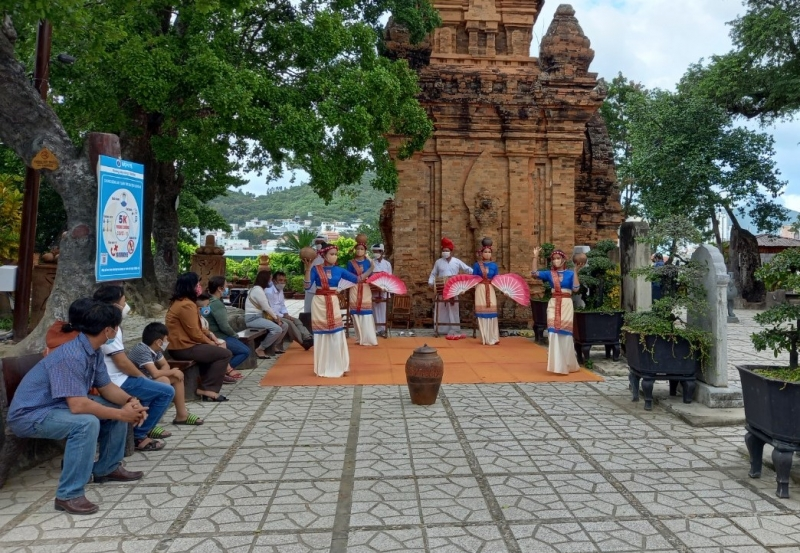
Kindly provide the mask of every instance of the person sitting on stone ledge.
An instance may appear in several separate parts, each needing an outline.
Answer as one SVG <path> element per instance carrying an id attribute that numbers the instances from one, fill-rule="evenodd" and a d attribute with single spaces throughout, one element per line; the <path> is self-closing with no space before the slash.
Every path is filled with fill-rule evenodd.
<path id="1" fill-rule="evenodd" d="M 176 415 L 171 424 L 178 425 L 201 425 L 205 422 L 197 416 L 188 412 L 185 401 L 185 394 L 184 375 L 182 369 L 170 367 L 163 354 L 168 349 L 168 329 L 162 322 L 152 322 L 143 328 L 142 341 L 131 349 L 127 355 L 130 361 L 147 377 L 173 387 L 175 393 L 173 401 L 176 411 Z"/>
<path id="2" fill-rule="evenodd" d="M 306 350 L 310 349 L 313 345 L 313 337 L 300 320 L 289 315 L 284 296 L 284 290 L 286 283 L 286 274 L 282 271 L 276 271 L 273 276 L 273 285 L 265 289 L 266 295 L 271 307 L 282 319 L 288 326 L 288 332 L 289 336 Z"/>
<path id="3" fill-rule="evenodd" d="M 129 482 L 142 478 L 143 472 L 126 470 L 122 465 L 129 422 L 140 427 L 147 419 L 147 408 L 135 397 L 125 392 L 111 381 L 108 375 L 101 346 L 115 340 L 122 315 L 120 310 L 102 302 L 84 300 L 80 309 L 70 308 L 69 325 L 80 333 L 77 338 L 59 347 L 33 367 L 23 378 L 10 405 L 7 420 L 8 426 L 13 433 L 22 438 L 66 440 L 63 466 L 54 503 L 55 509 L 73 514 L 93 514 L 100 508 L 85 497 L 85 486 L 93 475 L 96 483 L 111 481 Z M 95 386 L 101 395 L 91 397 L 88 393 Z M 99 458 L 94 459 L 99 448 Z"/>
<path id="4" fill-rule="evenodd" d="M 288 332 L 288 324 L 281 319 L 270 304 L 265 291 L 271 286 L 271 270 L 262 270 L 257 273 L 254 285 L 249 292 L 245 310 L 245 323 L 248 328 L 261 329 L 267 330 L 267 335 L 255 351 L 256 355 L 261 359 L 267 359 L 268 357 L 265 350 L 275 344 L 275 354 L 279 355 L 284 353 L 282 345 L 285 336 Z"/>
<path id="5" fill-rule="evenodd" d="M 218 346 L 227 348 L 231 350 L 232 355 L 235 355 L 234 351 L 230 348 L 225 340 L 217 336 L 210 328 L 209 318 L 211 315 L 211 309 L 210 305 L 211 295 L 208 293 L 202 293 L 197 298 L 196 303 L 201 314 L 200 321 L 203 333 L 210 339 L 216 342 Z M 234 357 L 232 357 L 231 361 L 226 369 L 226 373 L 223 379 L 223 383 L 228 384 L 234 383 L 239 379 L 243 378 L 243 374 L 234 368 L 243 362 L 240 356 L 236 359 L 238 364 L 233 365 Z M 248 350 L 248 358 L 249 356 L 249 348 Z"/>
<path id="6" fill-rule="evenodd" d="M 209 329 L 217 339 L 223 340 L 233 355 L 229 365 L 234 368 L 238 367 L 250 357 L 250 350 L 248 346 L 240 341 L 236 332 L 232 327 L 229 322 L 227 309 L 222 300 L 228 288 L 228 284 L 224 276 L 214 276 L 209 279 L 207 290 L 210 297 L 208 315 L 201 313 L 208 322 Z M 241 378 L 241 373 L 237 371 L 229 371 L 228 375 L 235 379 Z"/>
<path id="7" fill-rule="evenodd" d="M 170 385 L 148 379 L 139 370 L 128 358 L 125 352 L 122 327 L 120 327 L 113 341 L 102 345 L 108 375 L 113 382 L 127 393 L 139 397 L 142 403 L 149 408 L 149 420 L 133 431 L 136 451 L 157 451 L 164 448 L 165 443 L 157 438 L 167 438 L 172 434 L 157 425 L 173 400 L 174 390 Z M 120 310 L 123 321 L 130 310 L 122 287 L 117 285 L 103 285 L 95 292 L 93 299 L 111 305 Z"/>

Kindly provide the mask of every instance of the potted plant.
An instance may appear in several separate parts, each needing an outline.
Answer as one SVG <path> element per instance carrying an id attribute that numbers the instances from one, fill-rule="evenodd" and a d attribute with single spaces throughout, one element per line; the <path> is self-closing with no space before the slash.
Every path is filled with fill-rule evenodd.
<path id="1" fill-rule="evenodd" d="M 304 276 L 300 275 L 301 276 L 293 276 L 288 279 L 287 288 L 291 288 L 291 289 L 296 297 L 304 297 L 305 290 L 304 289 Z"/>
<path id="2" fill-rule="evenodd" d="M 776 495 L 781 498 L 789 498 L 788 488 L 793 452 L 800 451 L 800 370 L 798 366 L 798 343 L 800 339 L 800 305 L 785 302 L 756 315 L 753 319 L 764 328 L 750 337 L 757 352 L 771 349 L 776 357 L 782 352 L 789 352 L 788 366 L 783 364 L 773 366 L 753 365 L 737 366 L 741 379 L 747 432 L 745 438 L 750 456 L 751 466 L 749 475 L 754 478 L 760 478 L 764 443 L 773 445 L 772 458 L 776 472 L 777 488 Z M 800 289 L 800 250 L 788 249 L 777 254 L 772 261 L 756 271 L 755 276 L 766 284 L 790 290 Z"/>
<path id="3" fill-rule="evenodd" d="M 544 291 L 543 295 L 537 298 L 531 297 L 531 309 L 533 321 L 533 328 L 535 339 L 538 343 L 544 341 L 544 334 L 547 328 L 547 307 L 552 294 L 551 286 L 548 282 L 543 282 Z M 555 249 L 555 245 L 551 243 L 545 243 L 541 245 L 540 261 L 540 266 L 544 263 L 549 265 L 550 256 Z"/>
<path id="4" fill-rule="evenodd" d="M 584 304 L 574 315 L 573 333 L 576 353 L 579 363 L 588 361 L 592 345 L 606 345 L 606 358 L 613 357 L 614 362 L 619 359 L 621 330 L 623 323 L 623 312 L 620 307 L 620 274 L 618 265 L 611 261 L 608 254 L 616 248 L 616 243 L 608 239 L 597 243 L 594 248 L 587 253 L 587 265 L 580 271 L 579 278 L 581 287 L 579 292 Z"/>
<path id="5" fill-rule="evenodd" d="M 650 233 L 643 241 L 656 245 L 670 244 L 671 253 L 669 263 L 660 267 L 651 266 L 631 271 L 631 277 L 645 276 L 648 281 L 662 283 L 662 297 L 654 302 L 649 311 L 630 312 L 625 314 L 623 328 L 625 353 L 629 367 L 629 378 L 633 401 L 638 401 L 640 380 L 645 396 L 645 410 L 652 410 L 652 393 L 655 380 L 670 380 L 670 395 L 675 395 L 678 382 L 683 386 L 683 403 L 691 403 L 694 393 L 697 372 L 709 361 L 712 338 L 710 332 L 688 323 L 687 313 L 703 313 L 706 306 L 706 295 L 702 280 L 708 270 L 706 266 L 681 258 L 677 249 L 700 241 L 701 235 L 687 218 L 673 216 L 665 219 L 653 226 Z"/>

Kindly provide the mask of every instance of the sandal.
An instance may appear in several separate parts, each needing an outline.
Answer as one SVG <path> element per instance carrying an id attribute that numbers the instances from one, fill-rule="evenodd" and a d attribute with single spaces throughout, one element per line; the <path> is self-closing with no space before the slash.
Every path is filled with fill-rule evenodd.
<path id="1" fill-rule="evenodd" d="M 227 375 L 226 374 L 223 378 L 223 384 L 229 384 L 234 383 L 237 381 L 234 378 Z"/>
<path id="2" fill-rule="evenodd" d="M 285 350 L 276 350 L 273 352 L 277 355 L 280 355 L 285 353 Z"/>
<path id="3" fill-rule="evenodd" d="M 159 426 L 155 426 L 146 436 L 152 439 L 167 438 L 173 435 L 172 433 Z"/>
<path id="4" fill-rule="evenodd" d="M 158 451 L 165 447 L 165 442 L 152 439 L 145 445 L 143 446 L 140 444 L 149 438 L 144 438 L 135 442 L 135 450 L 143 452 Z"/>
<path id="5" fill-rule="evenodd" d="M 233 369 L 230 369 L 225 375 L 236 380 L 243 379 L 244 375 L 238 372 Z"/>
<path id="6" fill-rule="evenodd" d="M 199 426 L 204 424 L 204 420 L 199 418 L 197 415 L 189 413 L 185 420 L 181 421 L 174 419 L 172 422 L 173 425 L 180 425 Z"/>

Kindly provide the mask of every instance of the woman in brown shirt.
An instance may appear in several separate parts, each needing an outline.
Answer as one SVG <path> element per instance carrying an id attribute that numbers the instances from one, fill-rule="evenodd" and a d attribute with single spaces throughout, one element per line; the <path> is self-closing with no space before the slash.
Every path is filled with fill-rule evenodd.
<path id="1" fill-rule="evenodd" d="M 193 360 L 198 364 L 201 377 L 201 387 L 197 391 L 203 401 L 227 401 L 226 397 L 219 394 L 225 373 L 232 355 L 224 345 L 220 346 L 203 333 L 200 319 L 201 315 L 195 301 L 202 292 L 197 273 L 189 272 L 178 276 L 170 306 L 164 321 L 169 331 L 169 354 L 176 360 Z"/>

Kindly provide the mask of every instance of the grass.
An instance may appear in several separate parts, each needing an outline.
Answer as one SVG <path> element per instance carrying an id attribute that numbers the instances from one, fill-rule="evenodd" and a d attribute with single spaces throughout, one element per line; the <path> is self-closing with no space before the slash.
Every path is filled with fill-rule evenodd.
<path id="1" fill-rule="evenodd" d="M 11 318 L 0 318 L 0 331 L 8 331 L 12 329 L 12 326 L 13 322 Z"/>
<path id="2" fill-rule="evenodd" d="M 752 372 L 768 378 L 790 382 L 800 382 L 800 367 L 794 369 L 787 367 L 783 368 L 771 369 L 757 369 Z"/>

